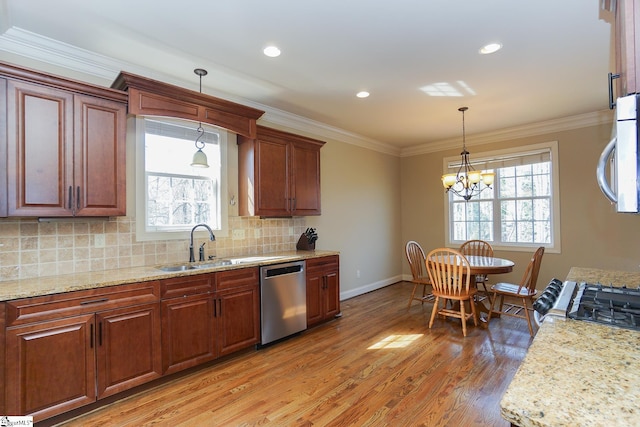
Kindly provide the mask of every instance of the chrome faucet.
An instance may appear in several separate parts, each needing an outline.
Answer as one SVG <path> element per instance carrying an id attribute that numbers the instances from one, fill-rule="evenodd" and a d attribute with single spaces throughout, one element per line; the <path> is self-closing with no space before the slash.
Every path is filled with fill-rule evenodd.
<path id="1" fill-rule="evenodd" d="M 195 229 L 199 227 L 203 227 L 207 229 L 209 233 L 211 241 L 215 241 L 215 237 L 211 228 L 207 225 L 202 223 L 203 224 L 198 224 L 193 227 L 190 234 L 189 258 L 189 262 L 195 262 L 193 236 Z M 204 252 L 202 249 L 200 252 L 200 261 L 204 261 Z"/>

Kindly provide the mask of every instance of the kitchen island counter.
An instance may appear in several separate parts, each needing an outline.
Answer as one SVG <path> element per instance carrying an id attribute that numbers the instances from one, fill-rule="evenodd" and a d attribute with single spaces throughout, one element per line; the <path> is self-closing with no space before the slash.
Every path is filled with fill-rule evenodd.
<path id="1" fill-rule="evenodd" d="M 588 322 L 549 317 L 544 321 L 533 342 L 500 403 L 502 417 L 514 425 L 522 427 L 554 427 L 583 425 L 596 426 L 626 426 L 637 425 L 640 418 L 640 375 L 636 372 L 640 362 L 640 332 L 595 324 Z M 572 268 L 566 280 L 596 282 L 618 286 L 637 286 L 640 281 L 640 273 L 621 272 L 582 268 Z"/>

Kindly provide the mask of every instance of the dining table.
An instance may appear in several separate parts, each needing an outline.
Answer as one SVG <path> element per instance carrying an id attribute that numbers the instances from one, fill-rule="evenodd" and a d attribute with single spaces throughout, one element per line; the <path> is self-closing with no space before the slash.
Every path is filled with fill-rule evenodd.
<path id="1" fill-rule="evenodd" d="M 512 272 L 515 264 L 513 261 L 507 259 L 495 257 L 475 256 L 465 256 L 469 262 L 470 266 L 470 272 L 472 276 L 479 275 L 487 276 Z M 485 299 L 476 298 L 476 305 L 479 313 L 484 313 L 488 316 L 491 306 L 487 307 L 483 300 Z M 487 320 L 479 316 L 479 320 L 483 326 L 487 325 Z M 491 317 L 500 317 L 499 314 L 495 314 Z M 491 304 L 489 296 L 489 302 Z"/>
<path id="2" fill-rule="evenodd" d="M 504 258 L 492 257 L 469 255 L 465 255 L 470 265 L 470 276 L 481 275 L 485 276 L 490 275 L 503 274 L 512 272 L 515 264 L 513 261 Z M 491 306 L 487 307 L 483 300 L 488 299 L 491 305 L 490 298 L 477 298 L 477 296 L 475 301 L 480 323 L 485 328 L 488 324 L 486 319 L 479 315 L 481 312 L 488 316 Z M 500 317 L 499 314 L 494 313 L 491 317 Z M 475 284 L 474 280 L 471 282 Z"/>

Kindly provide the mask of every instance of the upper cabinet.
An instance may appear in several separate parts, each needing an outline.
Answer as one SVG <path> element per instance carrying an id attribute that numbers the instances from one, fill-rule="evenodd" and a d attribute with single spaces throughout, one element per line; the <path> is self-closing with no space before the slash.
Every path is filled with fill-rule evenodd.
<path id="1" fill-rule="evenodd" d="M 117 216 L 126 214 L 126 173 L 125 168 L 126 108 L 127 94 L 116 90 L 94 86 L 0 63 L 0 74 L 7 85 L 0 93 L 0 102 L 5 102 L 6 108 L 0 127 L 6 127 L 6 147 L 0 148 L 0 152 L 6 150 L 6 177 L 0 178 L 0 184 L 6 182 L 6 202 L 0 202 L 0 216 L 48 217 L 91 216 Z"/>
<path id="2" fill-rule="evenodd" d="M 634 93 L 640 92 L 640 5 L 637 0 L 617 0 L 616 5 L 615 50 L 616 48 L 616 71 L 619 75 L 617 87 L 617 96 L 623 96 Z"/>
<path id="3" fill-rule="evenodd" d="M 321 215 L 320 170 L 320 150 L 325 142 L 257 125 L 257 135 L 255 139 L 238 136 L 239 192 L 239 215 L 273 217 Z"/>
<path id="4" fill-rule="evenodd" d="M 204 94 L 125 72 L 121 72 L 112 85 L 112 88 L 128 91 L 129 97 L 128 106 L 130 114 L 172 117 L 212 124 L 229 130 L 235 133 L 249 137 L 255 137 L 256 129 L 256 120 L 265 112 L 256 109 Z"/>

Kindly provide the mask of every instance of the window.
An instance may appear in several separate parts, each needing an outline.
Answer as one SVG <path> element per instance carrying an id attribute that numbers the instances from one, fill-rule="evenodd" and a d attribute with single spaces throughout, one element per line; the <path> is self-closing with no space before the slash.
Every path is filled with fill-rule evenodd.
<path id="1" fill-rule="evenodd" d="M 137 163 L 136 231 L 138 240 L 146 240 L 184 238 L 196 224 L 205 223 L 211 227 L 217 235 L 226 235 L 226 131 L 214 127 L 202 125 L 206 133 L 199 139 L 206 144 L 203 150 L 207 156 L 209 168 L 190 167 L 195 150 L 195 141 L 197 137 L 197 123 L 161 118 L 141 118 L 137 120 L 138 141 L 136 157 Z"/>
<path id="2" fill-rule="evenodd" d="M 467 202 L 452 192 L 447 193 L 448 203 L 445 203 L 445 224 L 448 231 L 447 245 L 456 246 L 467 240 L 474 239 L 486 240 L 496 248 L 511 250 L 529 250 L 543 245 L 551 252 L 560 252 L 560 246 L 557 147 L 557 142 L 543 144 L 520 147 L 516 149 L 476 154 L 471 160 L 475 169 L 495 172 L 496 176 L 493 188 L 484 190 Z M 445 173 L 456 172 L 460 164 L 460 157 L 445 159 Z"/>

